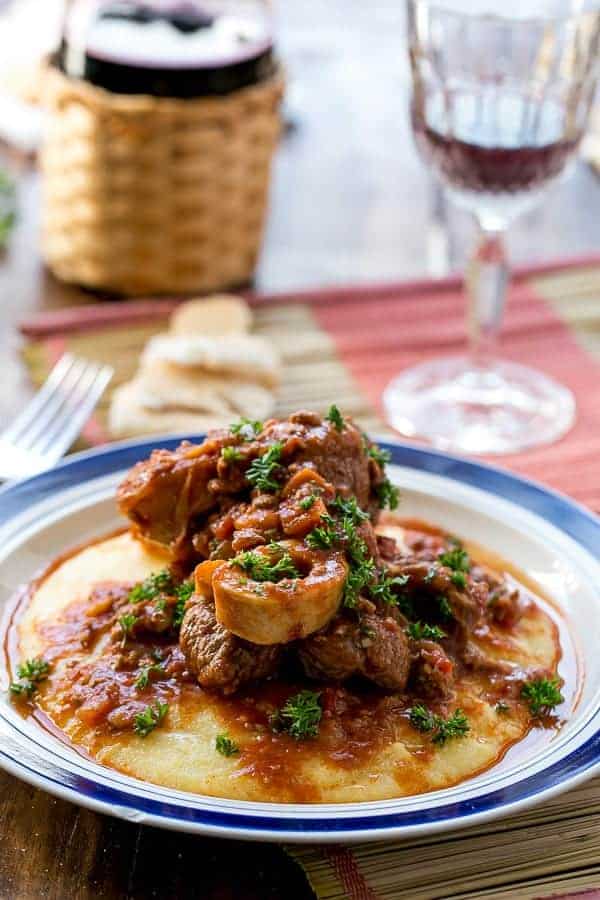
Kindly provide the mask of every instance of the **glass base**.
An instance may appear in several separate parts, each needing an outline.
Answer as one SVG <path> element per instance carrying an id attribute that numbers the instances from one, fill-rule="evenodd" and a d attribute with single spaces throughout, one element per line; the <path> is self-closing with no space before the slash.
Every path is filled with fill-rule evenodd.
<path id="1" fill-rule="evenodd" d="M 408 370 L 390 382 L 383 394 L 383 402 L 389 421 L 396 430 L 408 437 L 425 439 L 438 448 L 465 453 L 497 454 L 510 453 L 557 440 L 572 426 L 575 416 L 575 399 L 569 390 L 541 373 L 511 362 L 495 361 L 489 367 L 479 368 L 469 358 L 451 358 L 429 362 Z"/>

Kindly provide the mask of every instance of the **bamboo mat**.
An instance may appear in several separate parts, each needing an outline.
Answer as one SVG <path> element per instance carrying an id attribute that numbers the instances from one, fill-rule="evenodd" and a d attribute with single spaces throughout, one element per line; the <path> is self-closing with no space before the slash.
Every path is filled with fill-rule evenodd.
<path id="1" fill-rule="evenodd" d="M 285 848 L 304 868 L 319 900 L 385 900 L 435 898 L 540 898 L 565 896 L 600 900 L 600 778 L 519 816 L 444 836 L 401 842 L 335 847 L 291 847 Z M 368 429 L 380 433 L 384 427 L 378 404 L 381 388 L 398 369 L 431 356 L 460 350 L 464 334 L 462 297 L 458 279 L 254 299 L 257 332 L 269 336 L 278 347 L 284 361 L 284 379 L 275 413 L 282 416 L 301 406 L 323 411 L 333 402 Z M 504 334 L 506 355 L 544 369 L 572 387 L 578 402 L 578 423 L 571 433 L 557 444 L 501 461 L 516 470 L 538 478 L 600 511 L 600 259 L 546 271 L 522 272 L 513 284 Z M 116 368 L 114 387 L 132 375 L 140 348 L 150 335 L 161 329 L 174 301 L 90 307 L 44 314 L 24 324 L 24 355 L 35 383 L 43 381 L 53 361 L 66 349 L 109 363 Z M 88 444 L 106 441 L 106 399 L 84 434 Z"/>
<path id="2" fill-rule="evenodd" d="M 325 412 L 334 401 L 368 430 L 383 432 L 383 423 L 338 357 L 332 337 L 320 327 L 310 306 L 299 303 L 269 304 L 258 305 L 255 310 L 255 332 L 269 338 L 278 349 L 283 360 L 283 378 L 274 415 L 284 417 L 300 407 Z M 29 341 L 22 350 L 33 381 L 38 386 L 47 376 L 50 365 L 67 349 L 88 359 L 110 363 L 116 371 L 114 377 L 82 439 L 78 442 L 77 449 L 110 440 L 106 428 L 107 411 L 112 391 L 120 384 L 130 379 L 136 370 L 139 353 L 150 336 L 164 329 L 165 315 L 150 322 L 104 326 L 99 329 L 85 329 L 55 334 L 52 327 L 45 338 Z M 31 333 L 32 328 L 29 322 L 24 331 Z"/>

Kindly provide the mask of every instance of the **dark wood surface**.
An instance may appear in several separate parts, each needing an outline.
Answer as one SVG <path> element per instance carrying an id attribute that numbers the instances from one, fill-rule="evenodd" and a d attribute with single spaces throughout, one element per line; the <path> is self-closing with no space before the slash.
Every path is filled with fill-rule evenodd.
<path id="1" fill-rule="evenodd" d="M 404 53 L 400 5 L 396 0 L 374 0 L 369 5 L 355 0 L 305 0 L 302 4 L 282 0 L 280 7 L 281 44 L 290 79 L 287 113 L 291 123 L 277 159 L 272 195 L 272 209 L 256 284 L 265 291 L 442 273 L 462 262 L 471 231 L 467 220 L 441 203 L 414 151 L 407 124 L 408 72 Z M 277 847 L 206 839 L 134 825 L 77 808 L 0 774 L 0 897 L 13 900 L 166 897 L 189 898 L 311 898 L 312 893 L 300 869 Z M 61 285 L 42 268 L 38 249 L 39 180 L 33 166 L 5 153 L 3 162 L 17 175 L 19 188 L 19 222 L 0 266 L 0 363 L 2 367 L 0 426 L 4 424 L 28 397 L 29 389 L 19 358 L 18 320 L 38 309 L 91 301 L 95 295 Z M 593 173 L 579 163 L 569 181 L 555 189 L 545 205 L 517 224 L 509 242 L 514 259 L 528 261 L 590 252 L 600 247 L 599 185 Z"/>

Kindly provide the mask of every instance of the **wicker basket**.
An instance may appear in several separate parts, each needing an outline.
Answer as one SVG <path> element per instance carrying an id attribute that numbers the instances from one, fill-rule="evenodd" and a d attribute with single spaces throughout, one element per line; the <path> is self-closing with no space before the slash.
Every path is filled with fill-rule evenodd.
<path id="1" fill-rule="evenodd" d="M 41 156 L 44 184 L 42 242 L 45 261 L 60 279 L 89 287 L 127 294 L 147 294 L 200 292 L 243 284 L 253 276 L 261 241 L 267 205 L 271 161 L 280 131 L 279 108 L 284 86 L 281 74 L 225 96 L 187 100 L 114 94 L 66 76 L 53 67 L 49 68 L 43 91 L 49 111 L 48 129 Z"/>

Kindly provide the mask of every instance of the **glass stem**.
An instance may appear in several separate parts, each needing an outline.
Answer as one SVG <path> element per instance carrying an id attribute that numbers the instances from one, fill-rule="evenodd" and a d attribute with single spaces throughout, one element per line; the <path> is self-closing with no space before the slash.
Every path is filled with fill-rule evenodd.
<path id="1" fill-rule="evenodd" d="M 503 316 L 509 276 L 509 269 L 503 239 L 503 232 L 488 230 L 480 226 L 475 250 L 468 266 L 465 279 L 469 299 L 468 328 L 470 344 L 470 355 L 477 368 L 486 368 L 494 361 Z"/>

